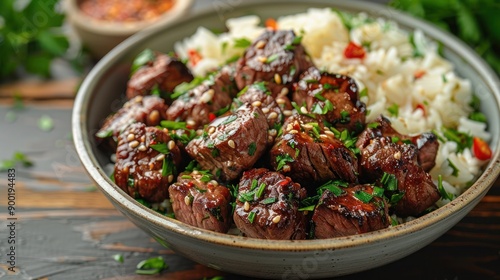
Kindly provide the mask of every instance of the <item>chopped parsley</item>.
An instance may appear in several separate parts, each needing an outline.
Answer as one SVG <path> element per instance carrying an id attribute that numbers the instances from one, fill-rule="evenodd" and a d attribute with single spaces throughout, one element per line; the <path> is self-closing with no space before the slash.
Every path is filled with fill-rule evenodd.
<path id="1" fill-rule="evenodd" d="M 438 175 L 438 182 L 437 187 L 440 194 L 443 200 L 444 199 L 453 200 L 453 195 L 447 192 L 444 187 L 443 184 L 442 175 Z"/>
<path id="2" fill-rule="evenodd" d="M 257 146 L 255 142 L 254 142 L 250 143 L 250 144 L 248 148 L 248 155 L 253 156 L 255 154 Z"/>
<path id="3" fill-rule="evenodd" d="M 364 191 L 358 190 L 356 191 L 355 191 L 353 195 L 359 200 L 363 202 L 364 203 L 368 203 L 373 199 L 373 195 L 370 194 Z"/>
<path id="4" fill-rule="evenodd" d="M 251 223 L 253 223 L 256 215 L 256 213 L 252 211 L 252 212 L 249 213 L 247 217 L 248 221 Z"/>
<path id="5" fill-rule="evenodd" d="M 276 171 L 278 171 L 282 169 L 286 164 L 286 163 L 293 162 L 294 162 L 294 159 L 288 154 L 281 154 L 276 157 L 277 166 Z"/>
<path id="6" fill-rule="evenodd" d="M 393 104 L 387 108 L 387 110 L 391 116 L 396 117 L 398 117 L 399 113 L 399 107 L 398 105 L 394 103 L 395 104 Z"/>
<path id="7" fill-rule="evenodd" d="M 389 191 L 396 191 L 398 188 L 398 181 L 395 175 L 388 173 L 384 172 L 382 177 L 380 180 L 381 184 Z"/>
<path id="8" fill-rule="evenodd" d="M 164 257 L 158 256 L 160 257 L 153 257 L 142 261 L 137 264 L 136 269 L 136 274 L 147 275 L 151 275 L 160 273 L 163 269 L 168 268 L 163 258 Z"/>
<path id="9" fill-rule="evenodd" d="M 273 54 L 268 57 L 267 58 L 266 63 L 270 63 L 278 59 L 279 58 L 279 54 L 275 53 L 276 54 Z"/>
<path id="10" fill-rule="evenodd" d="M 170 130 L 185 129 L 186 129 L 186 122 L 181 122 L 165 120 L 162 120 L 160 123 L 161 127 L 166 128 Z"/>
<path id="11" fill-rule="evenodd" d="M 168 148 L 166 143 L 157 143 L 159 144 L 154 144 L 150 145 L 151 148 L 159 152 L 160 153 L 165 154 L 169 154 L 170 152 L 170 150 Z"/>
<path id="12" fill-rule="evenodd" d="M 249 40 L 245 38 L 238 38 L 234 39 L 234 47 L 237 48 L 246 48 L 250 46 L 251 46 L 252 42 Z"/>

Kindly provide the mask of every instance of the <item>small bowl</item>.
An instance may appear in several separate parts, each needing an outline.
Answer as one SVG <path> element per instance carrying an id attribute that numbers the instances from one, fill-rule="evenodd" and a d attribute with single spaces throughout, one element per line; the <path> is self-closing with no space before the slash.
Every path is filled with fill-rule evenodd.
<path id="1" fill-rule="evenodd" d="M 82 42 L 84 46 L 88 47 L 91 54 L 98 59 L 102 57 L 117 45 L 130 36 L 142 30 L 150 28 L 161 28 L 184 16 L 189 10 L 193 4 L 193 0 L 176 0 L 174 5 L 167 11 L 158 17 L 150 20 L 127 22 L 108 21 L 98 20 L 83 13 L 79 6 L 83 0 L 65 0 L 65 10 L 68 21 Z"/>
<path id="2" fill-rule="evenodd" d="M 456 38 L 428 24 L 381 5 L 357 1 L 343 0 L 314 0 L 305 2 L 301 0 L 280 1 L 274 0 L 259 0 L 250 2 L 241 2 L 237 5 L 190 15 L 171 25 L 151 31 L 139 33 L 125 41 L 100 60 L 81 85 L 75 103 L 72 118 L 73 137 L 79 157 L 91 177 L 115 207 L 135 224 L 159 242 L 178 253 L 206 266 L 233 273 L 262 278 L 320 278 L 344 275 L 362 271 L 387 264 L 413 253 L 427 245 L 445 233 L 471 211 L 488 191 L 500 173 L 500 126 L 490 125 L 491 140 L 490 145 L 494 153 L 490 162 L 484 166 L 484 171 L 474 184 L 456 199 L 440 208 L 417 219 L 392 227 L 359 235 L 321 240 L 263 240 L 217 233 L 194 227 L 161 215 L 145 207 L 125 193 L 111 181 L 105 171 L 105 166 L 109 164 L 109 157 L 98 149 L 94 135 L 99 128 L 104 118 L 121 106 L 131 63 L 134 57 L 144 49 L 149 48 L 167 52 L 173 49 L 173 43 L 193 34 L 200 25 L 209 29 L 222 30 L 225 19 L 251 14 L 259 15 L 263 19 L 302 12 L 311 7 L 331 7 L 342 11 L 358 13 L 362 11 L 371 16 L 387 18 L 396 22 L 402 28 L 408 30 L 420 29 L 430 39 L 442 42 L 445 57 L 454 64 L 459 75 L 470 80 L 476 93 L 481 100 L 482 111 L 493 124 L 500 119 L 500 90 L 498 77 L 474 51 Z"/>

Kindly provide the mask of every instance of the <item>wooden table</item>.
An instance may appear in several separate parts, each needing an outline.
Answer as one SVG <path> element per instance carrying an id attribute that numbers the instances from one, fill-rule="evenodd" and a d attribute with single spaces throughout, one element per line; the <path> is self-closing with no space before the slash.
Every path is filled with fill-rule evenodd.
<path id="1" fill-rule="evenodd" d="M 0 173 L 1 188 L 0 217 L 0 279 L 69 279 L 73 280 L 100 279 L 201 279 L 222 276 L 226 279 L 246 279 L 240 276 L 225 273 L 195 263 L 158 244 L 116 211 L 89 179 L 79 161 L 71 137 L 70 120 L 74 94 L 79 80 L 75 79 L 42 83 L 31 83 L 24 81 L 14 84 L 0 86 L 0 143 L 4 146 L 0 150 L 0 159 L 10 158 L 15 151 L 22 152 L 35 164 L 31 167 L 15 166 L 15 213 L 11 217 L 6 206 L 8 202 L 7 194 L 8 172 Z M 498 179 L 487 195 L 471 213 L 442 237 L 418 252 L 392 264 L 359 274 L 343 277 L 343 279 L 385 278 L 396 279 L 500 279 L 500 181 Z M 142 276 L 135 273 L 136 263 L 153 256 L 163 256 L 169 267 L 158 276 Z M 16 273 L 9 272 L 8 260 L 10 251 L 8 240 L 13 234 L 16 241 Z M 53 127 L 49 132 L 41 130 L 38 122 L 43 117 L 52 119 Z M 22 96 L 23 106 L 15 105 L 13 94 Z M 114 260 L 114 255 L 123 255 L 123 264 Z M 11 232 L 8 226 L 15 221 L 15 231 Z"/>

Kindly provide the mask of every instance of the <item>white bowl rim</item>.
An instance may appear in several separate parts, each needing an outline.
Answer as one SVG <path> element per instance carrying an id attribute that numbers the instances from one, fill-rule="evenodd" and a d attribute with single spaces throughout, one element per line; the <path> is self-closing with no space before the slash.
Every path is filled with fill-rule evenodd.
<path id="1" fill-rule="evenodd" d="M 226 246 L 266 251 L 300 251 L 335 250 L 380 242 L 420 231 L 458 213 L 458 209 L 469 206 L 473 206 L 474 199 L 485 195 L 500 173 L 500 140 L 496 144 L 496 148 L 490 161 L 477 181 L 460 196 L 446 205 L 419 218 L 400 225 L 362 234 L 328 239 L 302 240 L 273 240 L 257 239 L 214 232 L 188 225 L 174 219 L 163 216 L 139 203 L 125 193 L 111 181 L 101 168 L 96 158 L 92 153 L 92 148 L 90 142 L 83 139 L 88 139 L 88 130 L 85 118 L 85 110 L 90 98 L 86 91 L 96 86 L 98 77 L 123 56 L 131 46 L 158 33 L 161 29 L 137 33 L 120 44 L 99 61 L 86 78 L 81 85 L 75 100 L 75 105 L 72 116 L 72 131 L 77 152 L 85 168 L 91 177 L 108 197 L 142 218 L 170 231 L 198 240 Z M 500 109 L 500 81 L 493 71 L 472 49 L 452 35 L 438 29 L 430 24 L 388 7 L 378 4 L 361 1 L 340 0 L 333 2 L 326 0 L 315 0 L 310 2 L 311 8 L 315 4 L 330 4 L 340 10 L 347 9 L 362 11 L 379 10 L 384 9 L 397 23 L 412 27 L 418 26 L 426 35 L 446 43 L 446 47 L 462 57 L 475 71 L 479 73 L 489 87 L 496 101 L 496 107 Z M 301 4 L 302 0 L 277 1 L 257 0 L 250 2 L 242 2 L 239 7 L 244 8 L 256 7 L 260 5 L 282 3 L 288 4 L 293 3 Z M 215 13 L 208 8 L 177 21 L 167 28 L 173 28 L 177 25 L 196 17 Z M 382 18 L 385 14 L 379 14 Z"/>

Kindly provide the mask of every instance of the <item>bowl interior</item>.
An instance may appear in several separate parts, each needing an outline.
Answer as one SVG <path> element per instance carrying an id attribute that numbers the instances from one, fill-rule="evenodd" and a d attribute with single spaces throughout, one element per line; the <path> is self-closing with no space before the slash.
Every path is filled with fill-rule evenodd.
<path id="1" fill-rule="evenodd" d="M 143 219 L 164 231 L 172 231 L 181 235 L 189 235 L 194 239 L 213 244 L 232 246 L 236 243 L 239 248 L 259 248 L 263 250 L 294 251 L 334 249 L 353 247 L 358 244 L 375 243 L 406 235 L 412 235 L 427 228 L 435 228 L 438 222 L 452 216 L 457 223 L 486 193 L 500 172 L 499 162 L 500 154 L 499 148 L 500 128 L 495 122 L 500 119 L 500 88 L 498 78 L 484 62 L 465 45 L 450 35 L 442 32 L 427 24 L 386 7 L 374 4 L 355 1 L 338 1 L 316 0 L 305 3 L 299 0 L 289 1 L 268 1 L 260 0 L 249 3 L 240 1 L 238 5 L 214 5 L 215 11 L 205 11 L 185 18 L 165 28 L 157 28 L 136 34 L 115 48 L 99 62 L 82 84 L 76 100 L 73 116 L 73 133 L 78 152 L 83 163 L 90 175 L 103 191 L 122 212 L 128 212 L 127 216 Z M 128 77 L 128 70 L 134 57 L 145 48 L 149 48 L 167 52 L 172 50 L 175 42 L 193 34 L 200 25 L 212 30 L 223 30 L 225 19 L 252 14 L 257 14 L 263 19 L 307 11 L 309 7 L 330 7 L 349 12 L 365 12 L 374 17 L 382 17 L 397 22 L 401 28 L 409 30 L 420 29 L 431 39 L 442 42 L 444 46 L 444 55 L 455 64 L 459 75 L 472 81 L 474 91 L 481 100 L 482 110 L 490 121 L 489 130 L 492 136 L 491 147 L 494 152 L 493 160 L 486 166 L 486 171 L 476 183 L 458 199 L 418 219 L 393 228 L 346 238 L 339 238 L 326 242 L 322 240 L 307 240 L 298 242 L 257 240 L 214 233 L 192 227 L 162 216 L 146 208 L 129 197 L 110 181 L 104 167 L 109 163 L 109 156 L 99 149 L 97 141 L 93 136 L 99 128 L 106 116 L 120 108 L 124 101 L 124 94 Z M 446 224 L 445 231 L 454 224 Z M 466 213 L 459 213 L 459 209 L 465 209 Z M 428 239 L 426 244 L 433 239 Z"/>

